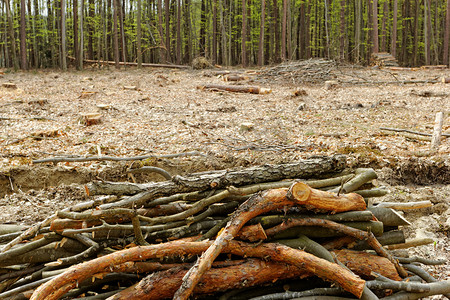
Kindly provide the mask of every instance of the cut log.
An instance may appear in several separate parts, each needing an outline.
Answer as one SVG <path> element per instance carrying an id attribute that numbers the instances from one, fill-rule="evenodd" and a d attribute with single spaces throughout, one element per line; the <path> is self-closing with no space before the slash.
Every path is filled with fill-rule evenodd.
<path id="1" fill-rule="evenodd" d="M 258 86 L 251 86 L 229 85 L 224 85 L 208 84 L 206 85 L 199 86 L 196 88 L 203 90 L 221 91 L 236 92 L 244 93 L 261 94 L 267 94 L 271 93 L 272 90 L 267 88 L 262 88 Z"/>
<path id="2" fill-rule="evenodd" d="M 229 75 L 225 75 L 223 78 L 225 82 L 232 81 L 242 81 L 250 79 L 251 77 L 249 76 L 237 74 L 227 74 Z"/>
<path id="3" fill-rule="evenodd" d="M 332 251 L 337 257 L 338 260 L 355 273 L 363 278 L 367 280 L 374 279 L 373 272 L 383 275 L 383 276 L 393 280 L 400 281 L 402 280 L 395 268 L 395 266 L 386 258 L 375 255 L 365 252 L 344 249 L 342 250 L 338 250 Z"/>
<path id="4" fill-rule="evenodd" d="M 444 83 L 450 83 L 450 77 L 442 77 L 442 81 L 441 79 L 442 83 L 446 84 Z"/>
<path id="5" fill-rule="evenodd" d="M 17 85 L 14 83 L 2 83 L 2 87 L 10 89 L 17 89 Z"/>
<path id="6" fill-rule="evenodd" d="M 271 262 L 267 262 L 257 259 L 251 259 L 239 265 L 219 268 L 213 268 L 206 273 L 194 291 L 195 294 L 206 294 L 240 288 L 248 287 L 290 278 L 296 278 L 310 276 L 310 274 L 303 269 L 290 265 Z M 132 299 L 147 299 L 152 300 L 172 298 L 175 292 L 179 287 L 183 278 L 188 270 L 179 267 L 173 269 L 152 274 L 143 279 L 139 283 L 124 290 L 109 298 L 107 300 Z"/>
<path id="7" fill-rule="evenodd" d="M 99 113 L 82 113 L 79 119 L 79 123 L 89 126 L 93 125 L 98 124 L 101 122 L 102 115 Z"/>
<path id="8" fill-rule="evenodd" d="M 311 188 L 301 181 L 291 186 L 290 191 L 297 205 L 305 206 L 306 208 L 321 211 L 327 211 L 332 213 L 350 211 L 354 210 L 358 211 L 366 209 L 366 204 L 363 197 L 355 193 L 340 195 L 331 192 L 314 189 Z"/>
<path id="9" fill-rule="evenodd" d="M 377 206 L 375 207 L 368 207 L 367 211 L 368 210 L 371 211 L 376 218 L 384 224 L 384 226 L 396 226 L 411 225 L 411 223 L 402 216 L 396 211 L 391 208 L 387 207 Z"/>

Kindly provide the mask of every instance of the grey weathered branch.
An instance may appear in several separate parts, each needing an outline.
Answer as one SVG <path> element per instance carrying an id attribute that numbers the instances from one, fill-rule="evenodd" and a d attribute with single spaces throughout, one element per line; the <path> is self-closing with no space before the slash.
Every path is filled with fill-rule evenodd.
<path id="1" fill-rule="evenodd" d="M 130 161 L 143 160 L 151 158 L 170 158 L 192 156 L 207 156 L 199 151 L 193 151 L 191 152 L 186 152 L 173 154 L 161 155 L 146 155 L 131 157 L 121 157 L 103 156 L 81 157 L 57 157 L 34 160 L 33 159 L 33 163 L 46 163 L 51 162 L 49 163 L 70 162 L 77 162 L 100 161 Z"/>

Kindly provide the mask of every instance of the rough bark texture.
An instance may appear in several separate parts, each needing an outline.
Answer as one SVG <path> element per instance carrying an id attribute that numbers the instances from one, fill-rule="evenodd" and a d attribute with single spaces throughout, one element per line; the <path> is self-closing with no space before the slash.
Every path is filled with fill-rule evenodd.
<path id="1" fill-rule="evenodd" d="M 370 279 L 374 279 L 372 272 L 375 272 L 393 280 L 400 281 L 402 280 L 395 268 L 395 266 L 386 258 L 375 255 L 369 253 L 349 250 L 345 249 L 341 250 L 336 250 L 332 253 L 336 254 L 338 260 L 348 267 L 351 270 L 358 275 L 367 280 Z"/>
<path id="2" fill-rule="evenodd" d="M 194 291 L 195 294 L 207 294 L 232 289 L 243 288 L 289 278 L 297 278 L 311 275 L 303 269 L 282 263 L 267 262 L 257 259 L 250 259 L 244 263 L 238 265 L 221 268 L 213 268 L 206 273 Z M 161 299 L 172 298 L 175 292 L 180 286 L 183 276 L 187 273 L 187 269 L 178 267 L 173 269 L 152 274 L 145 278 L 136 285 L 126 289 L 111 297 L 107 300 L 130 299 L 154 299 L 152 300 Z"/>

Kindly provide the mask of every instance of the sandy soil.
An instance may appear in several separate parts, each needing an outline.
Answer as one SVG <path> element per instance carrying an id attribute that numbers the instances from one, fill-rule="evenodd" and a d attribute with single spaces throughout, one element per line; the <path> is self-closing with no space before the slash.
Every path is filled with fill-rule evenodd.
<path id="1" fill-rule="evenodd" d="M 44 218 L 52 212 L 85 199 L 82 184 L 97 178 L 112 180 L 128 180 L 125 170 L 132 164 L 127 162 L 97 162 L 46 164 L 33 164 L 31 160 L 59 156 L 106 155 L 120 157 L 143 155 L 162 155 L 192 151 L 198 151 L 206 155 L 174 158 L 153 158 L 147 163 L 166 168 L 172 175 L 203 170 L 231 168 L 258 164 L 287 162 L 315 155 L 347 154 L 349 167 L 374 167 L 379 175 L 378 184 L 387 186 L 392 193 L 376 201 L 409 201 L 432 200 L 434 207 L 404 213 L 413 224 L 407 231 L 408 237 L 433 237 L 437 243 L 409 250 L 422 256 L 450 258 L 450 202 L 450 140 L 444 138 L 438 152 L 430 152 L 430 142 L 419 138 L 381 129 L 387 127 L 432 133 L 436 112 L 444 111 L 445 117 L 443 131 L 449 133 L 450 88 L 448 84 L 432 83 L 449 74 L 448 70 L 393 71 L 351 66 L 334 66 L 306 83 L 302 74 L 286 66 L 283 72 L 278 69 L 251 70 L 250 79 L 240 84 L 258 85 L 271 89 L 272 93 L 264 95 L 200 90 L 197 86 L 207 84 L 233 84 L 209 71 L 154 69 L 136 70 L 91 69 L 80 72 L 36 71 L 3 74 L 0 83 L 16 83 L 17 90 L 0 86 L 0 223 L 30 224 Z M 438 279 L 450 279 L 450 263 L 444 266 L 429 267 Z M 99 113 L 103 116 L 99 124 L 86 126 L 82 114 Z M 136 176 L 137 181 L 162 180 L 157 176 Z M 324 80 L 338 80 L 337 86 L 325 89 Z"/>

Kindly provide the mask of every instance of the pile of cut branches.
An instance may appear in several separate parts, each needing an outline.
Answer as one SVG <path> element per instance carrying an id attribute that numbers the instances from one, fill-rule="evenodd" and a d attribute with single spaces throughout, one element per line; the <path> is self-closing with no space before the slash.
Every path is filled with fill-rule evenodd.
<path id="1" fill-rule="evenodd" d="M 2 247 L 0 255 L 0 299 L 187 299 L 192 296 L 205 299 L 287 299 L 319 295 L 324 299 L 415 299 L 429 295 L 450 293 L 450 281 L 437 282 L 417 264 L 442 264 L 446 262 L 410 257 L 396 257 L 387 247 L 396 248 L 405 247 L 405 239 L 401 227 L 409 223 L 391 207 L 396 203 L 373 204 L 371 198 L 384 195 L 388 192 L 372 183 L 377 176 L 373 169 L 358 169 L 353 172 L 345 171 L 345 156 L 318 157 L 287 164 L 258 166 L 245 169 L 195 173 L 188 176 L 173 176 L 167 181 L 142 184 L 119 182 L 92 182 L 86 186 L 87 201 L 57 212 L 43 221 L 23 231 L 11 228 L 11 232 L 0 236 Z M 408 203 L 409 208 L 429 205 L 425 203 Z"/>
<path id="2" fill-rule="evenodd" d="M 266 78 L 270 78 L 271 81 L 288 81 L 292 83 L 320 83 L 329 80 L 333 77 L 332 71 L 336 69 L 336 61 L 315 58 L 313 59 L 303 60 L 297 61 L 293 61 L 282 63 L 273 67 L 263 69 L 259 72 L 256 81 L 260 81 Z"/>

